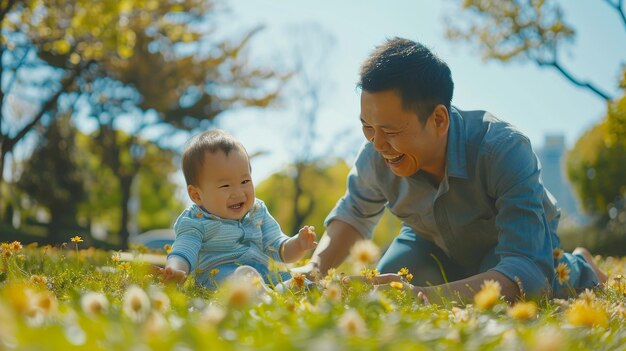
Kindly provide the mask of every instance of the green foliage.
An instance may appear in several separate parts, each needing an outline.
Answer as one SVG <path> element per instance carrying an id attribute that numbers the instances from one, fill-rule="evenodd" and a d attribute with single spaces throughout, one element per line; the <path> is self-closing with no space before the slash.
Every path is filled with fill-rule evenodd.
<path id="1" fill-rule="evenodd" d="M 567 168 L 568 174 L 582 202 L 583 208 L 589 212 L 600 217 L 602 223 L 606 223 L 609 218 L 609 210 L 626 195 L 626 151 L 626 147 L 620 125 L 622 121 L 626 110 L 620 110 L 625 107 L 626 96 L 611 105 L 608 120 L 602 122 L 592 128 L 581 137 L 567 156 Z"/>
<path id="2" fill-rule="evenodd" d="M 374 292 L 371 284 L 356 282 L 340 284 L 341 272 L 331 274 L 316 283 L 313 288 L 302 290 L 294 286 L 282 294 L 275 291 L 258 294 L 254 282 L 242 281 L 230 285 L 224 284 L 215 292 L 194 286 L 192 279 L 180 285 L 166 285 L 159 280 L 150 266 L 139 262 L 115 262 L 116 253 L 91 249 L 75 251 L 74 243 L 64 249 L 47 246 L 39 248 L 32 246 L 20 250 L 2 248 L 0 283 L 0 345 L 10 349 L 64 349 L 87 348 L 95 350 L 182 349 L 240 350 L 244 349 L 317 350 L 468 350 L 536 349 L 541 350 L 619 350 L 626 341 L 626 311 L 623 306 L 626 284 L 621 277 L 626 271 L 626 260 L 611 258 L 601 261 L 601 267 L 610 268 L 614 278 L 606 288 L 565 300 L 548 300 L 541 302 L 536 313 L 516 314 L 500 299 L 492 309 L 482 309 L 472 305 L 422 305 L 405 289 L 380 289 Z"/>
<path id="3" fill-rule="evenodd" d="M 85 178 L 78 165 L 78 153 L 75 142 L 76 131 L 67 115 L 53 120 L 31 157 L 24 165 L 22 173 L 17 185 L 21 190 L 29 195 L 31 199 L 48 210 L 50 215 L 49 236 L 52 241 L 58 241 L 62 234 L 61 230 L 75 229 L 77 225 L 76 217 L 78 205 L 86 199 Z"/>
<path id="4" fill-rule="evenodd" d="M 328 164 L 310 163 L 303 172 L 303 194 L 300 202 L 307 203 L 311 201 L 315 203 L 314 210 L 303 222 L 307 225 L 315 225 L 318 236 L 323 234 L 324 220 L 340 198 L 344 195 L 346 187 L 346 180 L 350 167 L 342 160 L 338 160 Z M 289 169 L 271 176 L 256 187 L 256 196 L 265 202 L 270 212 L 279 223 L 283 229 L 292 227 L 293 217 L 293 195 L 294 189 L 293 182 L 289 175 Z M 400 221 L 387 210 L 374 232 L 374 242 L 382 246 L 386 245 L 400 232 Z M 285 233 L 290 236 L 296 233 Z"/>

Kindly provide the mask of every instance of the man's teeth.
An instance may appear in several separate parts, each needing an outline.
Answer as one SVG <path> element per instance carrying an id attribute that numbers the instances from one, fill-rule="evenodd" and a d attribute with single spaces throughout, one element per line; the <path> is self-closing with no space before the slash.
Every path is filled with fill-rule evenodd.
<path id="1" fill-rule="evenodd" d="M 389 161 L 394 162 L 400 160 L 400 158 L 404 155 L 402 154 L 400 155 L 391 156 L 387 155 L 383 155 L 384 158 Z"/>

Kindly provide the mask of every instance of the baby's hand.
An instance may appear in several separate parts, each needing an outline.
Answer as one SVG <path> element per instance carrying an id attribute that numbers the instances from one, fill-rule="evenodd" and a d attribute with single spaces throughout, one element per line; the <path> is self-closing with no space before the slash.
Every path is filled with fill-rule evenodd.
<path id="1" fill-rule="evenodd" d="M 182 282 L 186 279 L 187 275 L 188 274 L 184 271 L 173 268 L 169 266 L 164 267 L 166 268 L 162 268 L 160 267 L 158 268 L 161 279 L 165 282 L 178 282 L 176 283 Z"/>
<path id="2" fill-rule="evenodd" d="M 304 251 L 316 248 L 317 244 L 316 240 L 317 236 L 314 230 L 314 226 L 305 226 L 299 230 L 298 236 L 297 238 L 300 250 Z"/>

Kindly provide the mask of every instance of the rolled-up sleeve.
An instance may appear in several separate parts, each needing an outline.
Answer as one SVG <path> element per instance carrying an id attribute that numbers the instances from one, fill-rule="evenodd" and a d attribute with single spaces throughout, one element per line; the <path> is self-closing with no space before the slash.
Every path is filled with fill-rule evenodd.
<path id="1" fill-rule="evenodd" d="M 371 159 L 373 151 L 370 145 L 366 144 L 360 151 L 354 164 L 347 178 L 347 189 L 344 195 L 325 219 L 325 227 L 333 220 L 340 220 L 352 226 L 366 239 L 372 239 L 374 227 L 380 219 L 384 211 L 384 207 L 387 202 L 383 194 L 378 187 L 376 179 L 376 168 Z"/>
<path id="2" fill-rule="evenodd" d="M 495 253 L 500 259 L 499 263 L 492 269 L 499 272 L 518 284 L 527 296 L 535 296 L 544 292 L 549 292 L 550 285 L 554 272 L 550 227 L 543 206 L 544 190 L 540 178 L 540 166 L 528 139 L 519 133 L 512 133 L 493 145 L 489 152 L 488 163 L 490 167 L 487 183 L 489 194 L 494 198 L 497 211 L 496 222 L 499 233 Z"/>
<path id="3" fill-rule="evenodd" d="M 174 226 L 176 236 L 170 252 L 167 257 L 177 256 L 185 260 L 189 264 L 190 272 L 193 272 L 197 266 L 198 254 L 202 245 L 203 235 L 202 225 L 197 221 L 182 214 L 177 220 Z"/>

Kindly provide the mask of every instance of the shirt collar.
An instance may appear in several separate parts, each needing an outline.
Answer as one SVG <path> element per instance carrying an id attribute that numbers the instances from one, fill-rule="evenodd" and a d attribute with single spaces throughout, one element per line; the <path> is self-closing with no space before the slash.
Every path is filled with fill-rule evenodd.
<path id="1" fill-rule="evenodd" d="M 447 176 L 449 176 L 466 179 L 468 178 L 466 148 L 466 139 L 465 122 L 463 118 L 456 108 L 452 107 L 449 115 L 450 123 L 448 134 L 446 162 Z"/>
<path id="2" fill-rule="evenodd" d="M 191 207 L 190 211 L 191 211 L 192 216 L 195 218 L 207 218 L 215 220 L 224 221 L 231 221 L 238 222 L 238 220 L 230 219 L 223 218 L 214 214 L 211 213 L 202 207 L 194 203 Z M 254 206 L 242 217 L 241 221 L 245 220 L 251 212 L 252 208 L 254 208 Z"/>

